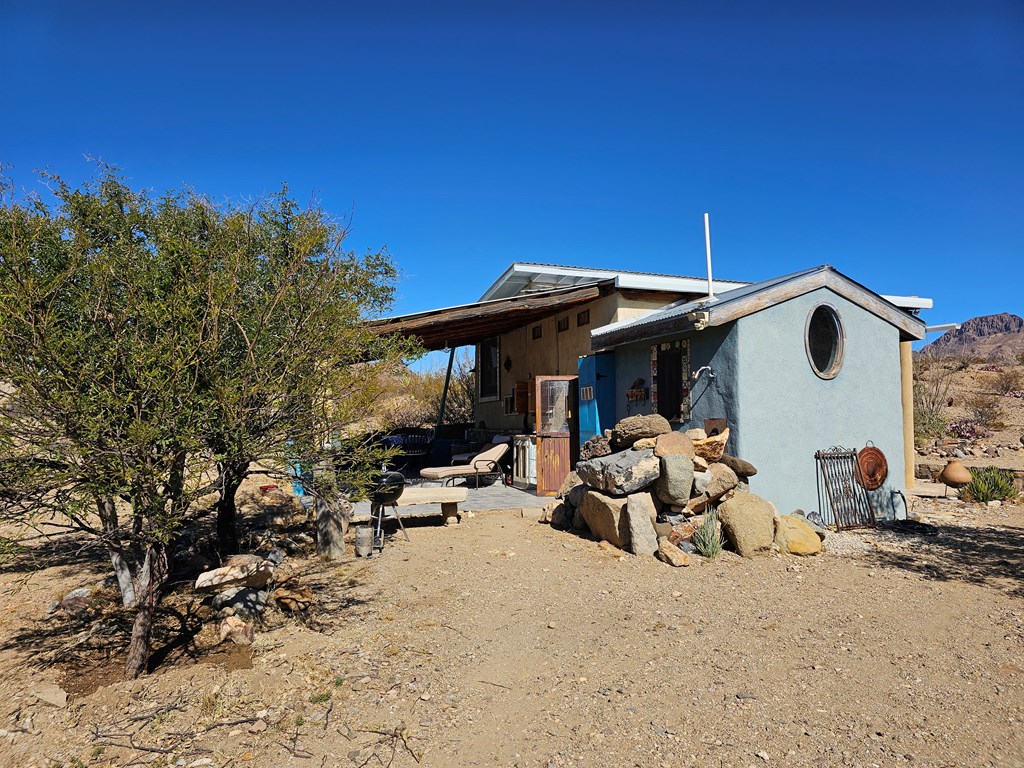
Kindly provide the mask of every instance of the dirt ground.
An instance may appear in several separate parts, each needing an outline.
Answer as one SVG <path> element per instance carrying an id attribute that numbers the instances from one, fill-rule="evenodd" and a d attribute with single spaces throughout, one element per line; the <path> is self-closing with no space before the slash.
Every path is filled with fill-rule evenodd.
<path id="1" fill-rule="evenodd" d="M 810 559 L 776 556 L 747 561 L 730 554 L 683 569 L 629 555 L 509 512 L 479 514 L 455 527 L 422 525 L 388 543 L 382 556 L 324 564 L 312 558 L 289 557 L 295 578 L 312 587 L 319 602 L 302 618 L 271 612 L 251 648 L 219 646 L 198 620 L 210 616 L 186 587 L 167 601 L 176 639 L 158 649 L 159 668 L 136 683 L 117 682 L 124 617 L 83 622 L 45 616 L 52 599 L 107 575 L 102 557 L 70 540 L 56 550 L 17 558 L 0 576 L 0 763 L 4 766 L 539 766 L 1024 766 L 1024 507 L 984 508 L 915 498 L 912 510 L 930 524 L 828 536 L 829 553 Z M 66 708 L 51 707 L 35 698 L 43 684 L 58 684 L 71 694 Z"/>

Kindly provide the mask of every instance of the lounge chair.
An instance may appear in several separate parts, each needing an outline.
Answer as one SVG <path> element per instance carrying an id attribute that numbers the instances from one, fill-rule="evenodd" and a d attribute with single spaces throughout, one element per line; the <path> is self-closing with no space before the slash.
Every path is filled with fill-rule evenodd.
<path id="1" fill-rule="evenodd" d="M 441 480 L 443 485 L 453 484 L 456 479 L 474 477 L 478 489 L 481 475 L 491 475 L 495 474 L 504 475 L 504 470 L 499 463 L 500 459 L 506 454 L 510 447 L 508 443 L 500 443 L 491 446 L 474 456 L 468 464 L 464 465 L 425 468 L 420 471 L 420 477 L 430 480 Z"/>

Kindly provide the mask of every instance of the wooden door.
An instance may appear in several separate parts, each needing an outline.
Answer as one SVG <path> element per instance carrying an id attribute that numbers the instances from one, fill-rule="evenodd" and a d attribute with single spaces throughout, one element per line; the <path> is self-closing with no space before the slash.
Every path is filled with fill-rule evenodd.
<path id="1" fill-rule="evenodd" d="M 535 429 L 537 437 L 536 458 L 538 496 L 554 496 L 578 459 L 578 417 L 577 412 L 578 390 L 578 376 L 536 376 L 535 381 Z"/>

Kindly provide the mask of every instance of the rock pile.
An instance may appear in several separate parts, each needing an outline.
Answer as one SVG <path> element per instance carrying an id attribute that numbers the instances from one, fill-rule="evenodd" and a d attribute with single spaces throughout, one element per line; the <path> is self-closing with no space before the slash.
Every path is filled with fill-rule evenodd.
<path id="1" fill-rule="evenodd" d="M 545 517 L 555 527 L 590 533 L 614 546 L 640 555 L 655 556 L 675 566 L 688 565 L 695 530 L 703 524 L 708 508 L 717 508 L 724 538 L 741 556 L 750 557 L 776 549 L 794 554 L 815 554 L 821 551 L 821 537 L 801 515 L 779 516 L 773 504 L 749 492 L 748 478 L 758 473 L 753 464 L 726 453 L 730 430 L 710 437 L 699 429 L 676 433 L 661 415 L 642 415 L 624 418 L 605 436 L 596 437 L 585 443 L 575 471 L 569 475 Z"/>

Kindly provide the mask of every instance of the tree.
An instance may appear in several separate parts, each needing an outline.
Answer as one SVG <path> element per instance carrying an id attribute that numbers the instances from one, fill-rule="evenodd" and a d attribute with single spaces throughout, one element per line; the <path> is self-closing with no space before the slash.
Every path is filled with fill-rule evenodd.
<path id="1" fill-rule="evenodd" d="M 234 493 L 253 460 L 267 461 L 284 472 L 297 461 L 310 466 L 344 455 L 335 485 L 320 489 L 330 499 L 346 486 L 364 488 L 379 457 L 378 449 L 345 431 L 374 393 L 361 388 L 360 364 L 376 359 L 389 366 L 413 350 L 409 342 L 370 335 L 360 319 L 388 306 L 396 274 L 385 253 L 357 256 L 340 248 L 346 232 L 317 208 L 300 210 L 285 192 L 246 208 L 218 205 L 187 191 L 156 199 L 129 189 L 111 169 L 102 169 L 98 179 L 76 190 L 52 177 L 52 203 L 37 195 L 19 200 L 5 184 L 0 215 L 0 377 L 4 387 L 0 424 L 0 488 L 7 517 L 66 526 L 97 536 L 108 550 L 125 606 L 137 609 L 125 672 L 134 678 L 146 668 L 154 613 L 164 586 L 178 534 L 202 512 L 196 501 L 215 489 L 221 552 L 236 550 Z"/>

